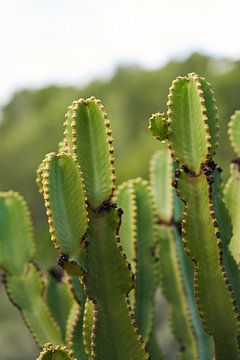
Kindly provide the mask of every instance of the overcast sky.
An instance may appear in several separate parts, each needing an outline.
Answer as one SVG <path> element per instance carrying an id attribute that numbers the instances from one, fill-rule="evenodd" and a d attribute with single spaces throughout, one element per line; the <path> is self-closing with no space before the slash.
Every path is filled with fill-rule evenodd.
<path id="1" fill-rule="evenodd" d="M 239 16 L 240 0 L 101 0 L 0 0 L 0 51 L 1 55 L 0 78 L 0 104 L 6 101 L 15 90 L 24 87 L 35 87 L 53 83 L 81 85 L 94 78 L 105 76 L 111 73 L 116 65 L 124 63 L 137 63 L 149 68 L 154 68 L 165 63 L 169 59 L 173 57 L 183 57 L 195 50 L 218 56 L 231 57 L 236 58 L 240 57 L 240 33 Z"/>

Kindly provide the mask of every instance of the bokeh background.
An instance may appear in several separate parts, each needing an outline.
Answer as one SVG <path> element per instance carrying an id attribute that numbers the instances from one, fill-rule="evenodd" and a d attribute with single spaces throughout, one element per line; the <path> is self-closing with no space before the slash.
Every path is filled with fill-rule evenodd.
<path id="1" fill-rule="evenodd" d="M 226 134 L 227 123 L 233 111 L 240 108 L 240 69 L 239 14 L 240 6 L 238 1 L 203 0 L 199 2 L 192 0 L 102 0 L 40 0 L 9 0 L 5 2 L 1 0 L 0 5 L 0 142 L 0 190 L 14 189 L 21 192 L 27 200 L 32 211 L 37 245 L 37 261 L 44 270 L 56 263 L 56 256 L 51 246 L 42 201 L 35 183 L 35 169 L 46 153 L 57 149 L 58 142 L 62 139 L 64 114 L 73 99 L 94 95 L 102 100 L 111 120 L 114 139 L 118 183 L 129 178 L 140 176 L 147 178 L 149 158 L 159 146 L 149 135 L 147 119 L 155 111 L 165 111 L 168 91 L 171 81 L 178 75 L 183 75 L 194 71 L 205 77 L 212 83 L 218 104 L 220 119 L 220 144 L 217 159 L 224 170 L 224 179 L 228 174 L 229 161 L 233 157 Z M 0 284 L 0 360 L 31 360 L 36 358 L 38 350 L 25 327 L 17 310 L 9 302 Z M 164 332 L 161 337 L 168 339 L 168 335 Z"/>

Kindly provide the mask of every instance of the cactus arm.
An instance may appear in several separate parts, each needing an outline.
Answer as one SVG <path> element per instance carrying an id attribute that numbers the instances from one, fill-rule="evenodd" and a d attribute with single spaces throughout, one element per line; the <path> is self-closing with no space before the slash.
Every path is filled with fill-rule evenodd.
<path id="1" fill-rule="evenodd" d="M 210 145 L 210 138 L 206 115 L 207 109 L 206 110 L 203 94 L 198 76 L 194 74 L 191 74 L 186 77 L 180 77 L 173 81 L 170 91 L 168 103 L 168 137 L 172 153 L 175 159 L 186 166 L 195 173 L 199 173 L 202 162 L 203 163 L 207 160 L 211 146 Z"/>
<path id="2" fill-rule="evenodd" d="M 94 306 L 93 302 L 89 299 L 88 298 L 85 304 L 84 314 L 83 327 L 83 338 L 84 346 L 86 354 L 90 357 L 91 355 L 91 338 L 93 329 L 94 319 Z"/>
<path id="3" fill-rule="evenodd" d="M 84 285 L 89 298 L 94 302 L 95 310 L 95 315 L 91 348 L 92 356 L 95 359 L 144 359 L 148 357 L 130 317 L 130 313 L 126 301 L 126 296 L 133 287 L 132 275 L 128 268 L 126 261 L 117 242 L 120 220 L 114 205 L 111 200 L 115 186 L 115 180 L 113 164 L 113 152 L 111 132 L 109 128 L 110 123 L 100 101 L 93 98 L 73 102 L 71 109 L 71 126 L 72 131 L 69 137 L 69 130 L 65 130 L 66 149 L 81 168 L 82 176 L 85 186 L 88 205 L 89 225 L 87 233 L 87 258 L 83 279 Z M 67 119 L 67 128 L 69 125 L 70 119 Z"/>
<path id="4" fill-rule="evenodd" d="M 85 308 L 86 304 L 86 296 L 83 285 L 80 280 L 79 276 L 75 275 L 67 276 L 67 280 L 75 300 L 71 309 L 68 319 L 67 323 L 66 340 L 67 346 L 72 349 L 75 356 L 79 359 L 84 360 L 88 360 L 87 354 L 85 350 L 84 339 L 84 320 L 83 322 Z"/>
<path id="5" fill-rule="evenodd" d="M 159 112 L 152 115 L 149 120 L 149 129 L 151 132 L 154 138 L 155 138 L 158 140 L 163 141 L 167 139 L 167 121 L 166 121 L 164 113 L 159 113 Z"/>
<path id="6" fill-rule="evenodd" d="M 46 156 L 43 177 L 43 185 L 45 204 L 47 210 L 48 220 L 50 228 L 51 238 L 57 250 L 63 255 L 67 256 L 69 261 L 73 261 L 82 267 L 86 249 L 84 241 L 84 236 L 87 230 L 88 225 L 88 221 L 85 195 L 80 173 L 77 166 L 71 158 L 66 154 L 57 155 L 53 153 Z"/>
<path id="7" fill-rule="evenodd" d="M 85 304 L 86 296 L 82 282 L 82 279 L 77 275 L 72 275 L 67 277 L 67 281 L 74 297 L 75 301 L 79 304 L 83 306 L 84 302 Z"/>
<path id="8" fill-rule="evenodd" d="M 179 342 L 181 347 L 179 357 L 182 359 L 199 359 L 197 339 L 191 318 L 189 306 L 181 267 L 179 257 L 176 239 L 177 234 L 173 222 L 173 210 L 174 194 L 172 186 L 173 170 L 173 162 L 166 144 L 162 144 L 161 150 L 155 153 L 152 158 L 150 164 L 150 178 L 151 190 L 158 220 L 158 232 L 160 260 L 158 265 L 159 269 L 161 287 L 164 295 L 167 300 L 170 307 L 170 320 L 173 333 Z"/>
<path id="9" fill-rule="evenodd" d="M 69 349 L 71 349 L 74 355 L 77 359 L 86 360 L 88 359 L 87 355 L 85 351 L 83 339 L 83 324 L 84 304 L 80 305 L 76 302 L 74 302 L 71 309 L 68 319 L 67 323 L 66 336 L 66 343 Z"/>
<path id="10" fill-rule="evenodd" d="M 65 339 L 66 335 L 66 326 L 68 317 L 72 306 L 74 301 L 73 296 L 67 284 L 62 280 L 57 280 L 49 273 L 45 296 L 50 310 L 54 318 L 61 330 L 62 338 Z"/>
<path id="11" fill-rule="evenodd" d="M 92 344 L 92 356 L 97 359 L 132 359 L 147 359 L 148 355 L 145 353 L 144 346 L 140 344 L 141 337 L 134 328 L 130 315 L 125 296 L 133 288 L 133 282 L 126 262 L 117 244 L 116 237 L 120 223 L 119 216 L 115 209 L 110 209 L 101 211 L 97 213 L 89 210 L 90 224 L 88 234 L 89 241 L 88 250 L 88 266 L 86 280 L 88 295 L 95 305 L 94 328 L 94 341 Z"/>
<path id="12" fill-rule="evenodd" d="M 223 200 L 223 196 L 222 192 L 221 183 L 220 169 L 216 168 L 214 172 L 214 177 L 215 181 L 212 185 L 212 197 L 215 214 L 218 226 L 222 241 L 223 247 L 223 257 L 226 270 L 229 279 L 234 293 L 237 301 L 238 309 L 240 309 L 240 292 L 239 281 L 240 275 L 237 260 L 234 256 L 234 252 L 231 252 L 230 246 L 232 242 L 233 229 L 232 227 L 230 215 Z"/>
<path id="13" fill-rule="evenodd" d="M 74 112 L 73 107 L 74 106 L 70 105 L 65 115 L 64 130 L 64 140 L 63 138 L 64 146 L 64 152 L 68 152 L 69 154 L 74 155 L 74 151 L 76 146 L 75 141 L 73 143 L 73 132 L 75 133 L 73 129 L 72 128 L 72 119 Z"/>
<path id="14" fill-rule="evenodd" d="M 216 103 L 216 101 L 214 97 L 214 93 L 210 84 L 202 77 L 198 76 L 198 79 L 201 85 L 201 89 L 203 93 L 204 102 L 206 110 L 206 115 L 207 115 L 210 138 L 211 146 L 210 152 L 210 156 L 214 156 L 216 152 L 216 150 L 218 146 L 218 140 L 219 121 L 217 108 Z"/>
<path id="15" fill-rule="evenodd" d="M 156 244 L 156 240 L 155 213 L 154 213 L 152 200 L 149 188 L 147 182 L 140 179 L 136 179 L 132 183 L 134 189 L 137 212 L 136 222 L 137 228 L 137 251 L 136 286 L 136 294 L 135 315 L 136 323 L 146 343 L 148 342 L 151 331 L 152 333 L 153 323 L 154 296 L 157 285 L 156 277 L 157 277 L 156 259 L 154 251 Z"/>
<path id="16" fill-rule="evenodd" d="M 67 154 L 51 154 L 46 157 L 43 178 L 43 184 L 45 203 L 49 217 L 50 230 L 57 249 L 64 258 L 64 269 L 80 276 L 87 294 L 94 303 L 95 307 L 93 333 L 91 339 L 91 357 L 95 359 L 124 359 L 141 360 L 149 358 L 140 337 L 131 319 L 126 297 L 133 286 L 132 275 L 118 242 L 120 219 L 120 210 L 116 211 L 116 207 L 112 202 L 115 179 L 113 165 L 113 153 L 111 133 L 109 129 L 110 123 L 102 106 L 98 100 L 93 98 L 86 100 L 80 100 L 73 103 L 66 117 L 65 141 Z M 86 211 L 83 182 L 85 186 L 88 206 L 88 216 Z M 78 165 L 83 173 L 78 173 Z"/>
<path id="17" fill-rule="evenodd" d="M 174 224 L 178 224 L 182 216 L 182 201 L 176 196 L 176 192 L 171 185 L 171 181 L 173 177 L 173 162 L 166 144 L 162 144 L 161 150 L 155 153 L 152 158 L 150 164 L 150 183 L 158 219 L 160 225 L 159 229 L 160 259 L 159 263 L 160 281 L 163 292 L 170 306 L 170 319 L 173 331 L 183 350 L 180 354 L 180 358 L 192 358 L 211 359 L 211 348 L 207 334 L 203 332 L 197 310 L 195 305 L 193 293 L 193 265 L 191 261 L 185 254 L 179 234 Z"/>
<path id="18" fill-rule="evenodd" d="M 196 74 L 191 74 L 186 78 L 180 78 L 175 81 L 170 91 L 169 108 L 169 128 L 168 137 L 173 156 L 180 162 L 182 166 L 178 183 L 178 194 L 185 204 L 183 220 L 183 236 L 186 251 L 194 263 L 194 273 L 195 295 L 205 330 L 214 337 L 215 347 L 215 355 L 217 359 L 224 359 L 230 354 L 233 359 L 238 359 L 240 355 L 239 350 L 239 344 L 240 318 L 235 294 L 233 289 L 236 275 L 229 272 L 234 264 L 228 254 L 223 254 L 226 247 L 227 230 L 221 218 L 220 212 L 222 212 L 221 202 L 214 195 L 214 187 L 212 183 L 217 180 L 215 171 L 216 166 L 211 157 L 215 152 L 217 144 L 217 132 L 218 128 L 215 101 L 208 84 Z M 188 136 L 180 124 L 184 124 L 183 113 L 190 114 L 189 109 L 193 109 L 192 116 L 186 117 L 188 125 Z M 186 82 L 195 84 L 195 96 L 187 96 L 193 92 L 189 87 L 186 93 Z M 190 147 L 190 151 L 186 148 L 186 144 Z M 182 149 L 179 140 L 179 136 L 182 143 Z M 215 303 L 211 300 L 215 298 Z"/>
<path id="19" fill-rule="evenodd" d="M 235 153 L 236 153 L 239 158 L 240 156 L 240 111 L 236 111 L 232 116 L 230 121 L 229 123 L 229 127 L 228 131 L 230 140 L 230 143 Z"/>
<path id="20" fill-rule="evenodd" d="M 116 197 L 119 205 L 123 208 L 122 223 L 120 229 L 120 237 L 123 248 L 127 255 L 129 260 L 133 266 L 136 282 L 133 297 L 134 297 L 135 317 L 136 323 L 146 343 L 148 343 L 149 337 L 153 327 L 153 318 L 154 296 L 157 284 L 156 280 L 157 268 L 156 270 L 155 255 L 156 237 L 153 206 L 150 191 L 147 183 L 140 179 L 136 179 L 123 184 L 118 188 Z M 130 247 L 131 251 L 127 251 Z"/>
<path id="21" fill-rule="evenodd" d="M 195 294 L 205 330 L 214 337 L 215 345 L 215 354 L 217 359 L 226 359 L 229 353 L 233 359 L 238 359 L 240 355 L 238 346 L 239 326 L 238 313 L 235 302 L 235 298 L 231 289 L 223 261 L 222 254 L 222 242 L 220 238 L 220 234 L 217 228 L 216 220 L 213 208 L 211 193 L 209 190 L 210 186 L 207 181 L 203 173 L 196 177 L 191 176 L 182 170 L 178 182 L 178 192 L 185 204 L 183 223 L 183 235 L 186 251 L 188 252 L 194 263 Z M 214 297 L 217 301 L 213 302 Z"/>
<path id="22" fill-rule="evenodd" d="M 129 262 L 131 263 L 132 270 L 135 274 L 136 270 L 136 259 L 137 253 L 136 255 L 137 239 L 137 226 L 136 222 L 137 212 L 135 194 L 133 187 L 128 183 L 122 183 L 118 188 L 116 194 L 116 202 L 121 209 L 122 207 L 123 211 L 121 225 L 119 231 L 120 238 L 121 240 L 121 244 Z"/>
<path id="23" fill-rule="evenodd" d="M 173 230 L 177 248 L 177 254 L 181 273 L 182 277 L 182 281 L 184 281 L 184 287 L 183 289 L 187 298 L 189 308 L 189 312 L 188 316 L 191 317 L 190 323 L 194 328 L 194 332 L 197 338 L 198 344 L 199 359 L 203 360 L 213 360 L 213 342 L 212 338 L 203 330 L 202 326 L 201 321 L 197 307 L 194 296 L 194 285 L 193 287 L 194 279 L 194 267 L 192 262 L 190 258 L 186 254 L 184 250 L 183 244 L 178 231 L 174 226 Z"/>
<path id="24" fill-rule="evenodd" d="M 89 205 L 94 208 L 98 207 L 112 196 L 114 189 L 113 161 L 112 152 L 113 154 L 111 131 L 109 128 L 110 123 L 107 117 L 107 115 L 100 101 L 93 98 L 85 100 L 81 99 L 81 100 L 73 102 L 72 109 L 72 120 L 71 125 L 72 129 L 72 133 L 69 137 L 69 131 L 66 131 L 66 142 L 69 147 L 68 151 L 78 162 L 84 175 L 84 179 Z"/>
<path id="25" fill-rule="evenodd" d="M 163 293 L 167 300 L 170 306 L 170 319 L 172 330 L 180 344 L 180 352 L 179 357 L 182 359 L 199 359 L 199 354 L 198 345 L 195 332 L 191 318 L 183 281 L 179 264 L 179 257 L 177 251 L 174 231 L 173 227 L 161 226 L 159 232 L 160 244 L 161 260 L 159 264 L 160 270 L 161 285 Z"/>
<path id="26" fill-rule="evenodd" d="M 26 265 L 33 258 L 35 250 L 35 245 L 33 239 L 32 222 L 31 224 L 30 214 L 25 201 L 18 193 L 11 192 L 0 193 L 0 267 L 1 267 L 10 274 L 19 275 L 23 272 Z"/>
<path id="27" fill-rule="evenodd" d="M 43 281 L 39 272 L 34 265 L 30 263 L 24 273 L 19 276 L 7 276 L 6 281 L 6 287 L 9 297 L 15 306 L 16 306 L 20 309 L 22 316 L 37 342 L 42 347 L 47 341 L 51 341 L 54 344 L 63 344 L 63 342 L 59 328 L 52 317 L 48 308 L 42 297 L 44 288 Z"/>
<path id="28" fill-rule="evenodd" d="M 134 275 L 136 274 L 137 250 L 137 213 L 135 192 L 132 185 L 129 182 L 125 182 L 117 188 L 115 200 L 119 207 L 123 209 L 123 213 L 121 219 L 121 225 L 119 231 L 120 238 L 121 240 L 121 244 L 125 253 L 130 264 Z M 135 286 L 134 286 L 129 295 L 129 299 L 132 307 L 134 310 L 136 301 Z"/>
<path id="29" fill-rule="evenodd" d="M 82 309 L 81 308 L 80 304 L 74 301 L 69 312 L 66 324 L 66 345 L 70 348 L 72 349 L 73 343 L 73 334 L 80 316 L 79 316 Z M 80 337 L 80 332 L 79 335 Z"/>
<path id="30" fill-rule="evenodd" d="M 41 352 L 37 360 L 77 360 L 73 355 L 71 351 L 69 350 L 64 346 L 53 346 L 52 344 L 48 343 L 44 346 L 44 348 Z"/>
<path id="31" fill-rule="evenodd" d="M 172 222 L 173 218 L 173 192 L 172 188 L 173 168 L 173 162 L 171 157 L 167 149 L 166 144 L 161 144 L 161 150 L 160 150 L 154 154 L 150 163 L 150 177 L 151 189 L 157 212 L 159 220 L 168 224 Z"/>
<path id="32" fill-rule="evenodd" d="M 25 202 L 21 196 L 14 192 L 0 193 L 0 266 L 5 269 L 6 273 L 5 278 L 6 289 L 10 299 L 15 306 L 19 309 L 24 320 L 28 326 L 36 341 L 41 346 L 49 340 L 56 344 L 63 343 L 60 330 L 52 317 L 43 297 L 44 286 L 41 274 L 37 271 L 36 266 L 31 263 L 34 253 L 35 247 L 33 237 L 31 220 L 29 211 Z"/>
<path id="33" fill-rule="evenodd" d="M 239 165 L 236 163 L 232 163 L 230 170 L 231 174 L 224 188 L 224 199 L 230 215 L 233 228 L 233 234 L 230 243 L 229 247 L 230 251 L 239 267 L 240 263 L 240 243 L 239 239 L 240 229 L 240 215 L 239 217 L 240 211 L 240 178 Z"/>

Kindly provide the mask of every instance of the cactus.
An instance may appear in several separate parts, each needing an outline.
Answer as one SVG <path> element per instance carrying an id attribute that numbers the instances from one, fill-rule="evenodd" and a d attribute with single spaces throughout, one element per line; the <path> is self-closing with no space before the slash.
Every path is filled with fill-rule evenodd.
<path id="1" fill-rule="evenodd" d="M 178 195 L 184 203 L 184 208 L 182 222 L 182 237 L 186 253 L 188 254 L 194 266 L 194 288 L 195 296 L 204 329 L 214 339 L 215 355 L 216 359 L 226 359 L 230 355 L 232 359 L 240 358 L 239 347 L 239 323 L 240 319 L 239 308 L 238 270 L 236 262 L 231 255 L 228 247 L 231 235 L 230 223 L 220 190 L 220 169 L 213 160 L 218 141 L 218 116 L 212 89 L 205 79 L 195 74 L 190 74 L 185 77 L 180 77 L 174 80 L 170 89 L 168 104 L 167 135 L 164 139 L 159 131 L 159 138 L 163 140 L 167 139 L 172 156 L 179 165 L 179 169 L 176 171 L 174 184 L 177 189 Z M 156 128 L 153 135 L 156 136 Z"/>
<path id="2" fill-rule="evenodd" d="M 120 235 L 124 249 L 135 272 L 136 284 L 134 298 L 136 322 L 147 343 L 151 358 L 161 359 L 163 355 L 159 353 L 160 348 L 153 347 L 152 342 L 154 341 L 153 320 L 154 313 L 153 308 L 153 296 L 159 281 L 164 294 L 171 308 L 170 320 L 173 331 L 180 344 L 179 359 L 212 359 L 211 339 L 203 332 L 198 313 L 193 298 L 193 290 L 191 284 L 193 277 L 193 266 L 184 253 L 177 230 L 179 218 L 178 213 L 174 214 L 174 194 L 172 186 L 173 168 L 173 162 L 167 148 L 164 143 L 159 151 L 152 157 L 150 169 L 150 185 L 145 181 L 138 179 L 129 181 L 119 186 L 117 193 L 117 202 L 123 209 L 122 225 L 120 229 Z M 139 303 L 144 304 L 145 320 L 140 315 L 143 310 L 138 313 Z M 151 122 L 156 115 L 152 115 Z M 139 317 L 142 322 L 137 322 Z"/>
<path id="3" fill-rule="evenodd" d="M 13 304 L 20 310 L 22 316 L 38 345 L 43 348 L 45 344 L 51 341 L 51 351 L 43 351 L 39 359 L 57 358 L 62 359 L 73 359 L 72 355 L 68 357 L 63 357 L 60 346 L 68 343 L 68 333 L 74 330 L 73 312 L 78 304 L 70 291 L 70 287 L 67 282 L 63 278 L 61 272 L 54 268 L 50 269 L 47 280 L 41 273 L 38 267 L 34 262 L 35 245 L 33 240 L 32 225 L 29 211 L 25 202 L 21 196 L 14 192 L 0 193 L 0 240 L 0 266 L 5 270 L 4 281 L 8 295 Z M 80 329 L 77 341 L 80 346 L 81 359 L 84 359 L 85 352 L 81 343 L 81 333 L 82 329 Z M 50 356 L 48 352 L 53 352 L 52 348 L 56 349 L 57 354 Z M 68 344 L 74 350 L 73 344 Z M 10 256 L 12 253 L 13 259 Z"/>
<path id="4" fill-rule="evenodd" d="M 150 184 L 157 215 L 159 245 L 159 255 L 160 259 L 159 264 L 160 284 L 163 293 L 170 306 L 170 322 L 173 332 L 180 344 L 180 349 L 179 358 L 184 359 L 211 359 L 212 355 L 210 339 L 203 331 L 200 322 L 200 320 L 193 297 L 193 267 L 190 260 L 185 255 L 178 230 L 181 214 L 174 213 L 174 207 L 181 206 L 178 199 L 175 196 L 172 185 L 174 165 L 170 153 L 165 143 L 163 143 L 159 151 L 152 157 L 150 165 Z"/>
<path id="5" fill-rule="evenodd" d="M 43 275 L 34 261 L 35 248 L 29 211 L 23 198 L 15 192 L 0 193 L 0 266 L 4 271 L 4 281 L 9 298 L 20 311 L 41 350 L 38 360 L 48 359 L 83 360 L 142 360 L 147 359 L 158 360 L 165 358 L 159 346 L 155 331 L 154 296 L 159 285 L 169 305 L 169 317 L 172 330 L 179 343 L 178 358 L 183 360 L 240 359 L 240 310 L 238 220 L 239 167 L 240 145 L 238 139 L 240 119 L 240 113 L 236 112 L 231 120 L 229 130 L 231 143 L 238 157 L 231 165 L 231 175 L 222 193 L 220 169 L 213 160 L 218 144 L 218 117 L 213 91 L 205 79 L 195 74 L 175 79 L 170 89 L 167 115 L 159 112 L 150 117 L 150 129 L 155 139 L 165 142 L 151 160 L 149 181 L 138 179 L 127 181 L 115 189 L 115 175 L 112 139 L 109 120 L 101 102 L 93 97 L 85 100 L 74 101 L 67 111 L 64 124 L 64 138 L 59 144 L 58 153 L 52 152 L 46 155 L 37 171 L 37 182 L 44 199 L 52 243 L 59 255 L 58 264 L 62 269 L 51 268 L 47 276 Z"/>
<path id="6" fill-rule="evenodd" d="M 157 285 L 157 271 L 155 251 L 157 240 L 156 235 L 155 218 L 150 191 L 147 182 L 139 178 L 122 184 L 118 189 L 116 198 L 119 205 L 123 208 L 122 225 L 120 229 L 120 237 L 122 240 L 122 245 L 133 268 L 136 281 L 132 296 L 132 301 L 136 323 L 147 345 L 153 335 L 154 297 Z M 149 349 L 152 358 L 153 355 Z"/>
<path id="7" fill-rule="evenodd" d="M 54 319 L 46 302 L 43 297 L 44 287 L 43 277 L 33 260 L 35 248 L 29 211 L 25 202 L 21 196 L 14 192 L 9 192 L 5 193 L 0 193 L 0 265 L 5 271 L 4 281 L 7 292 L 12 303 L 20 309 L 22 317 L 29 328 L 37 343 L 41 346 L 50 341 L 55 345 L 63 344 L 63 338 L 59 327 Z"/>
<path id="8" fill-rule="evenodd" d="M 58 344 L 63 345 L 72 350 L 75 358 L 81 359 L 149 359 L 143 340 L 134 320 L 128 296 L 134 284 L 130 265 L 126 260 L 126 256 L 120 244 L 119 233 L 122 211 L 113 201 L 115 189 L 115 174 L 111 132 L 106 113 L 100 102 L 94 98 L 76 101 L 68 108 L 65 121 L 64 141 L 60 145 L 60 153 L 48 153 L 37 170 L 37 183 L 44 198 L 51 239 L 59 255 L 58 263 L 66 272 L 64 283 L 56 283 L 49 274 L 46 292 L 46 303 L 41 296 L 37 301 L 35 292 L 39 295 L 43 293 L 43 284 L 38 280 L 39 274 L 32 263 L 33 251 L 33 242 L 31 234 L 26 231 L 31 228 L 29 214 L 22 203 L 15 210 L 16 204 L 9 203 L 19 195 L 2 194 L 1 201 L 1 250 L 0 255 L 1 265 L 7 273 L 7 288 L 10 297 L 21 310 L 38 335 L 41 349 L 49 341 L 53 344 L 41 353 L 40 358 L 71 358 L 71 354 L 64 353 L 65 349 L 55 348 Z M 14 255 L 18 247 L 17 242 L 19 235 L 23 251 L 17 262 L 12 262 L 10 256 Z M 31 322 L 31 316 L 35 316 L 35 301 L 40 319 Z M 32 268 L 28 282 L 28 274 L 23 271 L 27 267 Z M 24 281 L 25 293 L 20 289 Z M 16 227 L 16 234 L 12 232 Z"/>
<path id="9" fill-rule="evenodd" d="M 83 338 L 88 356 L 95 359 L 129 358 L 134 359 L 148 359 L 139 334 L 132 321 L 127 295 L 133 286 L 132 276 L 130 266 L 125 259 L 119 243 L 119 230 L 121 219 L 121 211 L 112 200 L 115 188 L 112 139 L 106 112 L 100 102 L 94 98 L 76 101 L 70 106 L 66 115 L 64 136 L 65 152 L 58 154 L 52 153 L 47 155 L 40 166 L 38 173 L 38 181 L 40 189 L 44 196 L 52 240 L 60 256 L 59 263 L 70 275 L 79 276 L 88 299 L 85 303 L 87 308 L 92 301 L 93 306 L 92 313 L 86 310 L 84 317 L 85 321 Z M 91 328 L 91 334 L 89 335 L 88 315 L 93 317 Z"/>

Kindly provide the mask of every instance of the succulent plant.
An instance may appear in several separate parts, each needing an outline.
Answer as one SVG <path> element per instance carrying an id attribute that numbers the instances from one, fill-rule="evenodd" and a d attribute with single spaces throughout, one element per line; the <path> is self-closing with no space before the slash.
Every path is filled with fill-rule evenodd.
<path id="1" fill-rule="evenodd" d="M 188 76 L 180 77 L 173 81 L 168 98 L 167 127 L 167 133 L 160 131 L 157 135 L 155 126 L 154 136 L 158 136 L 162 140 L 167 140 L 173 158 L 177 164 L 174 183 L 179 197 L 184 204 L 182 219 L 182 239 L 185 250 L 192 262 L 194 269 L 194 289 L 195 297 L 204 330 L 213 337 L 215 354 L 216 359 L 238 359 L 240 355 L 239 350 L 239 324 L 240 319 L 239 308 L 239 270 L 236 262 L 229 249 L 229 245 L 231 237 L 231 221 L 224 203 L 221 188 L 221 170 L 213 160 L 218 144 L 218 115 L 213 92 L 209 83 L 203 78 L 195 74 L 189 74 Z M 162 127 L 166 126 L 162 116 L 156 120 L 163 123 Z"/>
<path id="2" fill-rule="evenodd" d="M 240 358 L 240 345 L 239 230 L 239 158 L 231 163 L 231 175 L 222 192 L 221 168 L 213 160 L 218 144 L 218 116 L 213 92 L 208 82 L 195 73 L 174 80 L 170 89 L 167 115 L 159 112 L 150 117 L 150 129 L 154 137 L 162 142 L 159 151 L 153 155 L 150 165 L 149 180 L 136 179 L 125 182 L 116 189 L 112 134 L 107 114 L 101 102 L 93 97 L 74 101 L 67 111 L 64 124 L 64 139 L 59 144 L 59 151 L 46 154 L 37 171 L 37 182 L 44 199 L 52 243 L 59 255 L 58 264 L 62 269 L 52 268 L 46 277 L 34 262 L 35 248 L 29 211 L 23 198 L 15 192 L 0 193 L 0 266 L 5 272 L 4 281 L 9 298 L 20 311 L 41 350 L 38 360 L 48 359 L 67 360 L 142 360 L 146 359 L 159 360 L 167 356 L 160 348 L 155 326 L 155 295 L 159 286 L 169 305 L 169 318 L 172 330 L 179 344 L 178 359 L 220 360 Z M 240 156 L 240 113 L 236 112 L 231 121 L 229 129 L 231 143 L 238 157 Z"/>

